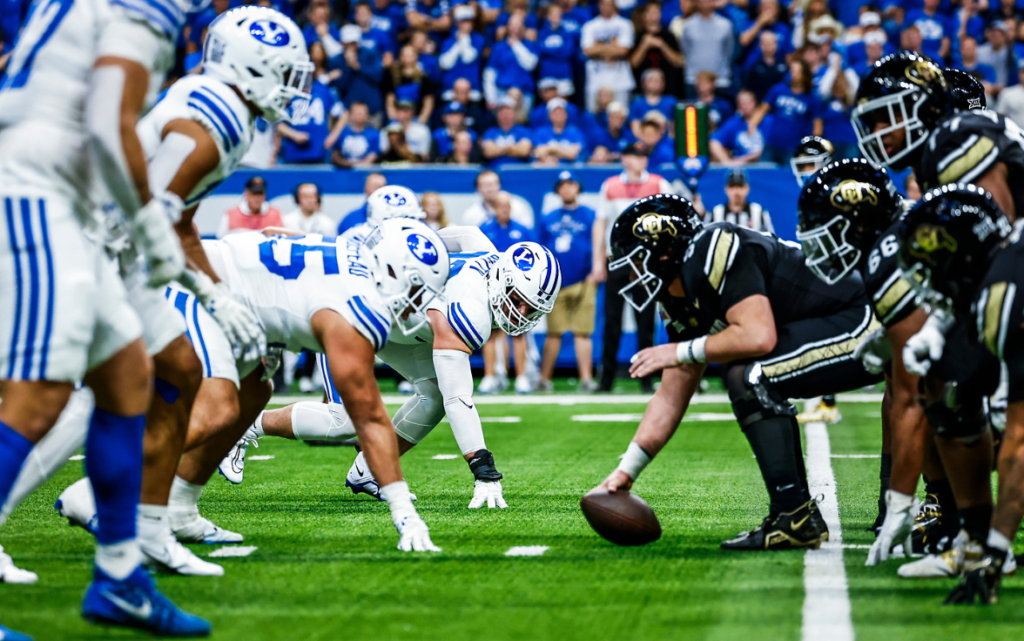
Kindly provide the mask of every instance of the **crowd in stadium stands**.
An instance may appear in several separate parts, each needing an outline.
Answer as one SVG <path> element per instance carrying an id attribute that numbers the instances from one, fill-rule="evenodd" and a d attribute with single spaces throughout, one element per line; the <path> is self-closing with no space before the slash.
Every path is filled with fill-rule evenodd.
<path id="1" fill-rule="evenodd" d="M 674 159 L 674 106 L 681 99 L 705 102 L 713 131 L 712 160 L 733 166 L 758 161 L 786 162 L 800 137 L 817 132 L 833 141 L 841 157 L 855 154 L 855 137 L 848 118 L 860 74 L 883 55 L 901 49 L 915 50 L 975 74 L 986 86 L 990 106 L 1017 119 L 1024 118 L 1024 92 L 1017 60 L 1024 60 L 1024 0 L 790 0 L 650 0 L 485 0 L 255 0 L 279 8 L 301 24 L 317 71 L 310 107 L 299 123 L 262 125 L 246 163 L 251 166 L 330 162 L 342 169 L 386 163 L 480 164 L 493 168 L 508 164 L 568 165 L 579 162 L 604 163 L 618 160 L 624 147 L 636 141 L 647 147 L 652 166 Z M 202 38 L 212 19 L 243 0 L 214 0 L 208 10 L 192 16 L 179 44 L 178 75 L 200 71 Z M 0 30 L 5 54 L 9 52 L 31 0 L 0 0 Z"/>

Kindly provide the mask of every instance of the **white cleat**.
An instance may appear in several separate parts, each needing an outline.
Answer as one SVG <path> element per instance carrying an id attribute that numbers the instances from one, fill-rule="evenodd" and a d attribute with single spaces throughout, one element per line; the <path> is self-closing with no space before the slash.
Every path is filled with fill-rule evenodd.
<path id="1" fill-rule="evenodd" d="M 534 390 L 534 386 L 531 382 L 528 376 L 518 376 L 515 380 L 515 390 L 517 394 L 531 394 Z"/>
<path id="2" fill-rule="evenodd" d="M 508 380 L 503 376 L 498 376 L 490 375 L 484 377 L 477 389 L 478 394 L 495 394 L 505 390 L 508 386 Z"/>
<path id="3" fill-rule="evenodd" d="M 139 538 L 138 542 L 141 550 L 145 556 L 144 564 L 164 573 L 192 576 L 224 576 L 224 570 L 222 566 L 201 559 L 183 545 L 168 531 L 166 535 L 154 540 Z"/>
<path id="4" fill-rule="evenodd" d="M 940 554 L 930 554 L 918 560 L 901 566 L 898 570 L 898 575 L 903 578 L 953 578 L 961 576 L 967 563 L 981 558 L 983 551 L 982 546 L 975 541 L 968 539 L 965 532 L 961 529 L 950 550 Z M 1008 554 L 1003 566 L 1003 575 L 1008 576 L 1014 574 L 1017 568 L 1016 561 L 1013 554 Z"/>
<path id="5" fill-rule="evenodd" d="M 253 427 L 250 427 L 236 444 L 231 449 L 218 468 L 220 474 L 233 484 L 241 484 L 243 480 L 245 461 L 245 457 L 247 449 L 251 444 L 255 449 L 259 447 L 258 441 L 259 437 Z"/>
<path id="6" fill-rule="evenodd" d="M 95 536 L 97 529 L 97 514 L 93 492 L 88 478 L 82 478 L 64 490 L 55 502 L 54 507 L 62 517 L 66 517 L 71 525 L 81 527 Z"/>
<path id="7" fill-rule="evenodd" d="M 170 506 L 168 513 L 172 530 L 176 539 L 181 543 L 216 544 L 227 544 L 240 543 L 244 540 L 241 534 L 225 530 L 200 515 L 197 507 Z"/>
<path id="8" fill-rule="evenodd" d="M 34 573 L 17 567 L 14 563 L 10 556 L 5 553 L 2 546 L 0 546 L 0 583 L 23 584 L 30 584 L 34 583 L 38 580 L 38 576 Z"/>
<path id="9" fill-rule="evenodd" d="M 371 472 L 362 452 L 360 452 L 353 463 L 346 477 L 346 486 L 350 488 L 354 494 L 364 493 L 381 501 L 385 500 L 380 495 L 380 488 Z M 411 493 L 410 497 L 413 502 L 417 500 L 415 495 Z"/>

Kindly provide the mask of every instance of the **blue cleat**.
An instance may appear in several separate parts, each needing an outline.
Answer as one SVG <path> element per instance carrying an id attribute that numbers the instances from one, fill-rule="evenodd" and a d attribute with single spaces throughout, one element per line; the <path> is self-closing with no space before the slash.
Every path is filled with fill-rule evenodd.
<path id="1" fill-rule="evenodd" d="M 150 632 L 157 636 L 178 637 L 205 637 L 210 635 L 211 627 L 208 622 L 194 615 L 184 612 L 156 590 L 155 584 L 149 574 L 140 566 L 128 577 L 122 581 L 113 580 L 97 567 L 94 572 L 94 578 L 85 595 L 82 606 L 82 614 L 87 621 L 98 624 L 136 628 Z"/>
<path id="2" fill-rule="evenodd" d="M 2 625 L 0 625 L 0 641 L 33 641 L 31 637 L 9 629 Z"/>

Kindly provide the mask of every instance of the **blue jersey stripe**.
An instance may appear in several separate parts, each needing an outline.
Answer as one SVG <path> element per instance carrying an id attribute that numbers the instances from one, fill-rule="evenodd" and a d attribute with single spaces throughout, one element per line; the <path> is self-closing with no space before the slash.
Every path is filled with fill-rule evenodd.
<path id="1" fill-rule="evenodd" d="M 200 113 L 208 123 L 216 131 L 227 151 L 231 151 L 231 140 L 229 134 L 225 130 L 217 118 L 211 114 L 206 106 L 196 101 L 190 99 L 188 105 L 190 108 L 194 109 Z"/>
<path id="2" fill-rule="evenodd" d="M 192 303 L 192 313 L 196 334 L 199 340 L 203 355 L 205 374 L 206 377 L 212 377 L 212 366 L 211 366 L 208 352 L 199 322 L 198 311 L 198 299 L 193 298 Z"/>
<path id="3" fill-rule="evenodd" d="M 31 286 L 28 310 L 28 320 L 25 340 L 24 344 L 25 354 L 21 375 L 23 379 L 30 379 L 34 353 L 39 310 L 39 270 L 37 249 L 32 229 L 30 201 L 26 199 L 20 199 L 20 205 L 25 243 L 24 250 L 29 259 L 30 279 Z"/>
<path id="4" fill-rule="evenodd" d="M 329 363 L 327 357 L 321 354 L 317 354 L 316 358 L 320 369 L 324 387 L 330 402 L 341 404 L 342 401 L 333 381 L 333 378 L 330 372 Z"/>
<path id="5" fill-rule="evenodd" d="M 473 337 L 465 321 L 459 316 L 458 311 L 453 303 L 450 307 L 450 318 L 455 324 L 454 328 L 469 348 L 476 350 L 479 346 L 473 339 Z"/>
<path id="6" fill-rule="evenodd" d="M 38 204 L 44 252 L 45 252 L 47 276 L 47 311 L 40 357 L 39 372 L 39 378 L 45 380 L 48 361 L 49 348 L 53 325 L 53 318 L 55 291 L 55 276 L 52 252 L 49 237 L 45 203 L 41 198 Z"/>
<path id="7" fill-rule="evenodd" d="M 549 282 L 553 273 L 550 255 L 545 252 L 544 251 L 544 255 L 547 261 L 547 269 L 544 280 L 541 286 L 541 292 L 547 294 L 547 290 Z"/>
<path id="8" fill-rule="evenodd" d="M 371 342 L 376 352 L 379 351 L 383 343 L 379 334 L 376 332 L 371 324 L 356 307 L 353 303 L 353 300 L 348 301 L 348 305 L 356 318 L 367 332 L 372 338 Z"/>
<path id="9" fill-rule="evenodd" d="M 23 291 L 22 272 L 19 247 L 14 220 L 14 207 L 12 198 L 5 198 L 5 208 L 8 230 L 15 267 L 16 300 L 14 318 L 14 325 L 10 347 L 9 364 L 6 378 L 10 379 L 14 377 L 15 365 L 17 358 L 17 346 L 19 341 L 23 302 Z"/>
<path id="10" fill-rule="evenodd" d="M 229 133 L 232 147 L 236 146 L 240 140 L 240 132 L 236 130 L 231 121 L 224 110 L 203 93 L 194 90 L 190 95 L 190 103 L 192 99 L 197 100 L 205 104 L 220 121 L 222 125 Z"/>
<path id="11" fill-rule="evenodd" d="M 357 306 L 365 313 L 374 324 L 381 336 L 381 347 L 386 343 L 390 328 L 390 324 L 381 318 L 379 314 L 375 313 L 365 302 L 362 296 L 354 296 L 353 300 Z"/>
<path id="12" fill-rule="evenodd" d="M 196 90 L 207 96 L 211 97 L 221 105 L 223 106 L 224 111 L 230 115 L 237 131 L 240 133 L 245 131 L 245 129 L 235 113 L 227 102 L 219 95 L 207 87 L 200 87 Z"/>
<path id="13" fill-rule="evenodd" d="M 462 318 L 476 340 L 478 346 L 482 346 L 483 342 L 483 338 L 476 329 L 463 309 L 460 303 L 455 303 L 458 313 Z"/>
<path id="14" fill-rule="evenodd" d="M 110 0 L 111 6 L 118 6 L 145 19 L 149 24 L 164 34 L 176 38 L 184 24 L 184 17 L 179 18 L 168 14 L 166 8 L 147 2 L 137 2 L 130 0 Z"/>

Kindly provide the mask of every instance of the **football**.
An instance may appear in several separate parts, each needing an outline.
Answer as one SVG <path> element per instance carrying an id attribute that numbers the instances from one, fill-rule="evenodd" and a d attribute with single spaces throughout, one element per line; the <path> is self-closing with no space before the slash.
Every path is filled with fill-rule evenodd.
<path id="1" fill-rule="evenodd" d="M 659 539 L 662 532 L 660 524 L 653 510 L 642 498 L 627 491 L 612 493 L 603 490 L 585 495 L 581 500 L 580 505 L 585 517 L 595 532 L 608 541 L 621 546 L 636 546 L 648 544 Z"/>

